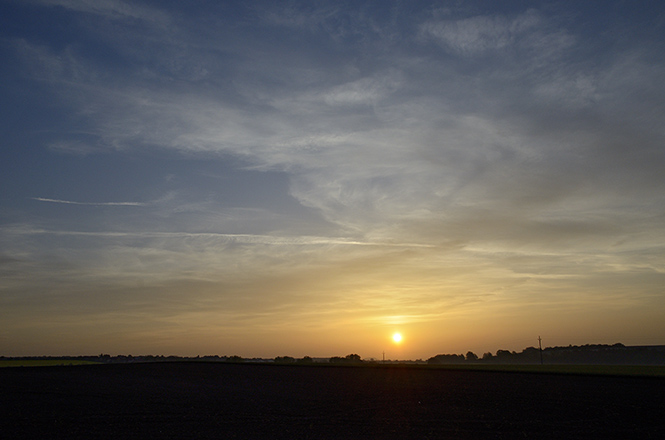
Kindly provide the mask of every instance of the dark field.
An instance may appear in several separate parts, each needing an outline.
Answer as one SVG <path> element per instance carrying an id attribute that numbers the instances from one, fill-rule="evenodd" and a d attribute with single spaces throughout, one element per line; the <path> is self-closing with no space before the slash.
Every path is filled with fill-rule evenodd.
<path id="1" fill-rule="evenodd" d="M 179 438 L 351 439 L 526 438 L 576 439 L 583 438 L 665 438 L 665 378 L 659 378 L 462 371 L 398 366 L 355 367 L 317 366 L 286 366 L 189 362 L 0 369 L 0 415 L 3 419 L 0 438 L 92 438 Z"/>

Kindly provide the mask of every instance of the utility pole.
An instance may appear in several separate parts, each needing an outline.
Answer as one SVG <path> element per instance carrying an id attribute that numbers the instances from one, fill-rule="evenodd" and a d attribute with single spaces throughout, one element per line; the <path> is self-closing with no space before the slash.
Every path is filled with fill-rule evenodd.
<path id="1" fill-rule="evenodd" d="M 538 336 L 539 346 L 540 357 L 540 361 L 541 365 L 543 364 L 542 349 L 541 338 L 542 337 Z"/>
<path id="2" fill-rule="evenodd" d="M 385 351 L 383 351 L 383 358 L 382 363 L 385 363 Z"/>

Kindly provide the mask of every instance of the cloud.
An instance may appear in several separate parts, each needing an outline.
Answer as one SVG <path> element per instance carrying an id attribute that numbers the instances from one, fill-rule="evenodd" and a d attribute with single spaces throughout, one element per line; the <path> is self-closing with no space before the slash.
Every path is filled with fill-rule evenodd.
<path id="1" fill-rule="evenodd" d="M 393 93 L 400 89 L 403 83 L 403 79 L 398 71 L 390 71 L 371 77 L 367 77 L 363 78 L 333 87 L 328 91 L 323 91 L 323 99 L 326 104 L 334 106 L 339 105 L 379 105 Z"/>
<path id="2" fill-rule="evenodd" d="M 336 245 L 369 246 L 407 248 L 433 247 L 434 246 L 418 243 L 403 243 L 391 241 L 385 242 L 359 241 L 341 237 L 287 236 L 282 236 L 251 234 L 232 234 L 203 232 L 199 233 L 185 232 L 157 232 L 153 231 L 137 232 L 105 232 L 38 229 L 29 227 L 4 227 L 3 232 L 7 234 L 22 235 L 38 235 L 73 236 L 107 238 L 135 238 L 178 239 L 195 238 L 219 240 L 220 243 L 254 244 L 269 245 Z M 129 203 L 82 203 L 46 199 L 36 199 L 42 201 L 70 204 L 123 206 Z M 129 202 L 130 207 L 134 205 Z"/>
<path id="3" fill-rule="evenodd" d="M 511 19 L 503 16 L 479 16 L 458 20 L 428 21 L 421 26 L 421 31 L 424 35 L 432 38 L 444 47 L 454 52 L 464 55 L 479 55 L 491 50 L 503 49 L 516 44 L 524 34 L 530 33 L 537 29 L 541 22 L 539 14 L 532 9 Z"/>
<path id="4" fill-rule="evenodd" d="M 278 26 L 282 26 L 292 28 L 314 30 L 330 19 L 332 19 L 339 14 L 340 10 L 334 7 L 313 8 L 308 10 L 291 5 L 286 7 L 264 8 L 257 8 L 256 12 L 261 19 L 267 23 Z"/>
<path id="5" fill-rule="evenodd" d="M 167 25 L 169 21 L 168 15 L 160 10 L 146 6 L 127 2 L 120 0 L 28 0 L 30 1 L 48 6 L 60 6 L 73 11 L 87 13 L 113 19 L 138 19 L 149 22 L 158 23 L 162 25 Z"/>
<path id="6" fill-rule="evenodd" d="M 317 60 L 303 60 L 313 81 L 301 83 L 292 66 L 272 65 L 270 74 L 281 79 L 273 88 L 261 91 L 262 79 L 239 58 L 236 68 L 244 74 L 233 78 L 234 99 L 229 99 L 231 89 L 218 83 L 201 90 L 194 81 L 189 88 L 148 87 L 138 79 L 106 84 L 89 74 L 84 82 L 62 82 L 66 95 L 84 99 L 73 104 L 85 109 L 98 145 L 123 151 L 155 146 L 192 154 L 231 154 L 242 158 L 254 169 L 285 171 L 291 178 L 291 194 L 304 206 L 321 212 L 327 220 L 365 237 L 387 236 L 438 217 L 465 216 L 465 205 L 477 205 L 519 218 L 590 196 L 617 176 L 634 176 L 645 163 L 620 168 L 613 174 L 608 170 L 623 163 L 622 140 L 604 129 L 620 122 L 625 133 L 632 123 L 619 108 L 632 105 L 629 96 L 617 93 L 655 67 L 637 63 L 632 71 L 622 70 L 621 54 L 604 69 L 561 61 L 561 49 L 576 50 L 575 39 L 568 30 L 556 28 L 539 12 L 531 10 L 515 15 L 484 16 L 424 22 L 418 35 L 410 35 L 412 43 L 422 43 L 423 34 L 458 54 L 476 56 L 513 46 L 539 52 L 534 58 L 530 52 L 513 54 L 515 64 L 480 70 L 472 77 L 460 75 L 458 67 L 433 54 L 417 57 L 397 50 L 391 69 L 371 68 L 363 73 L 355 69 L 331 71 Z M 43 49 L 41 59 L 50 57 L 88 72 L 96 69 L 72 51 L 67 58 Z M 657 144 L 660 134 L 643 130 L 635 120 L 635 134 L 644 138 L 642 145 Z M 593 195 L 598 206 L 620 195 L 604 192 Z M 204 60 L 215 58 L 208 47 L 199 45 L 197 56 Z M 602 151 L 606 153 L 596 164 L 585 158 Z M 76 141 L 60 141 L 61 149 L 75 149 Z M 162 48 L 164 54 L 181 51 L 165 42 Z M 582 113 L 573 121 L 570 110 Z M 642 162 L 634 152 L 632 161 Z M 638 80 L 634 84 L 655 84 Z M 254 59 L 251 49 L 245 56 Z"/>
<path id="7" fill-rule="evenodd" d="M 92 145 L 89 143 L 76 140 L 69 140 L 65 141 L 57 141 L 50 144 L 48 148 L 53 151 L 64 154 L 71 154 L 81 156 L 85 156 L 91 154 L 103 152 L 103 149 L 96 145 Z"/>
<path id="8" fill-rule="evenodd" d="M 305 31 L 311 34 L 323 34 L 339 43 L 346 40 L 363 36 L 374 31 L 373 27 L 366 27 L 366 19 L 360 11 L 356 8 L 340 7 L 340 5 L 320 3 L 321 4 L 281 5 L 260 5 L 253 8 L 259 20 L 265 24 L 295 31 Z"/>
<path id="9" fill-rule="evenodd" d="M 34 197 L 33 200 L 44 202 L 66 204 L 76 205 L 95 206 L 145 206 L 148 204 L 141 202 L 80 202 L 64 200 L 52 199 L 46 198 Z"/>

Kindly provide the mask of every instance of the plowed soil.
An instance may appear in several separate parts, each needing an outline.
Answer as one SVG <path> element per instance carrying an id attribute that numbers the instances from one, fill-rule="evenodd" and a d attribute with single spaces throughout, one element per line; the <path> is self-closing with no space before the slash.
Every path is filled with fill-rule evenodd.
<path id="1" fill-rule="evenodd" d="M 357 367 L 331 366 L 291 366 L 185 362 L 58 367 L 0 368 L 0 438 L 134 439 L 231 439 L 235 438 L 292 439 L 516 439 L 665 438 L 665 379 L 659 378 L 456 371 L 398 366 Z"/>

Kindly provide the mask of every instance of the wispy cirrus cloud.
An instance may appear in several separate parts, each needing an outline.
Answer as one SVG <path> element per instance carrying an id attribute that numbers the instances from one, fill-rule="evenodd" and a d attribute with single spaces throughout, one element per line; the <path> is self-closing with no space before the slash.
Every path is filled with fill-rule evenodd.
<path id="1" fill-rule="evenodd" d="M 47 6 L 58 6 L 69 9 L 73 11 L 93 14 L 113 19 L 140 19 L 149 22 L 159 23 L 165 26 L 170 21 L 168 15 L 161 10 L 144 5 L 128 2 L 121 0 L 29 0 L 29 1 Z"/>
<path id="2" fill-rule="evenodd" d="M 93 206 L 145 206 L 148 204 L 143 202 L 81 202 L 65 200 L 54 199 L 37 197 L 34 197 L 31 199 L 42 202 L 55 203 L 76 205 Z"/>
<path id="3" fill-rule="evenodd" d="M 562 50 L 569 48 L 575 43 L 574 37 L 561 28 L 556 28 L 547 22 L 545 18 L 535 9 L 531 9 L 515 16 L 493 15 L 481 15 L 460 19 L 432 20 L 423 23 L 420 28 L 421 35 L 426 38 L 430 38 L 444 48 L 460 55 L 469 56 L 485 55 L 498 51 L 503 54 L 507 54 L 515 50 L 527 50 L 538 56 L 553 62 L 551 56 L 561 54 Z"/>
<path id="4" fill-rule="evenodd" d="M 607 170 L 581 160 L 585 153 L 616 141 L 590 121 L 598 117 L 599 105 L 610 101 L 610 95 L 625 86 L 614 71 L 611 84 L 606 81 L 612 69 L 601 70 L 569 65 L 550 55 L 546 75 L 524 67 L 542 64 L 530 55 L 532 50 L 560 52 L 563 47 L 575 51 L 575 40 L 566 29 L 555 30 L 540 13 L 532 10 L 511 17 L 502 15 L 424 22 L 418 35 L 410 35 L 413 43 L 421 43 L 423 33 L 461 54 L 473 55 L 517 47 L 515 66 L 502 65 L 500 70 L 479 71 L 473 78 L 458 75 L 456 70 L 434 56 L 425 61 L 404 53 L 396 53 L 397 67 L 387 70 L 353 71 L 331 73 L 314 61 L 309 67 L 317 81 L 300 85 L 290 66 L 273 66 L 275 76 L 289 78 L 267 92 L 250 92 L 254 73 L 235 78 L 236 91 L 244 92 L 234 102 L 221 97 L 229 92 L 222 85 L 204 93 L 194 85 L 188 91 L 147 88 L 137 81 L 110 87 L 90 76 L 86 88 L 84 107 L 94 109 L 88 115 L 102 144 L 120 150 L 155 145 L 186 153 L 231 154 L 245 159 L 256 169 L 277 169 L 290 173 L 292 195 L 305 206 L 321 211 L 327 220 L 363 234 L 391 234 L 411 220 L 455 215 L 458 202 L 482 204 L 521 216 L 536 209 L 535 201 L 553 206 L 579 194 L 580 186 L 595 186 L 588 172 L 603 180 Z M 589 112 L 590 124 L 571 123 L 565 114 L 572 107 Z M 608 126 L 623 116 L 602 110 Z M 520 105 L 503 105 L 506 92 Z M 569 170 L 565 179 L 555 172 L 556 167 Z M 473 90 L 479 83 L 479 93 L 467 92 L 461 96 L 457 90 Z M 210 57 L 204 45 L 199 56 Z M 615 155 L 606 155 L 603 161 L 615 161 Z M 501 209 L 492 200 L 506 201 Z M 179 50 L 166 45 L 162 50 Z M 553 120 L 552 112 L 562 115 Z"/>
<path id="5" fill-rule="evenodd" d="M 109 238 L 140 238 L 163 239 L 183 239 L 190 238 L 217 239 L 221 242 L 245 244 L 284 245 L 335 245 L 368 246 L 405 248 L 428 248 L 436 246 L 419 243 L 411 243 L 367 241 L 362 241 L 341 237 L 291 236 L 284 236 L 253 234 L 234 234 L 203 232 L 166 232 L 144 231 L 139 232 L 81 231 L 42 229 L 17 226 L 1 228 L 4 233 L 16 235 L 40 235 L 71 236 Z M 44 199 L 41 201 L 75 204 L 81 203 L 57 201 L 57 200 Z M 95 206 L 100 204 L 91 204 Z"/>

